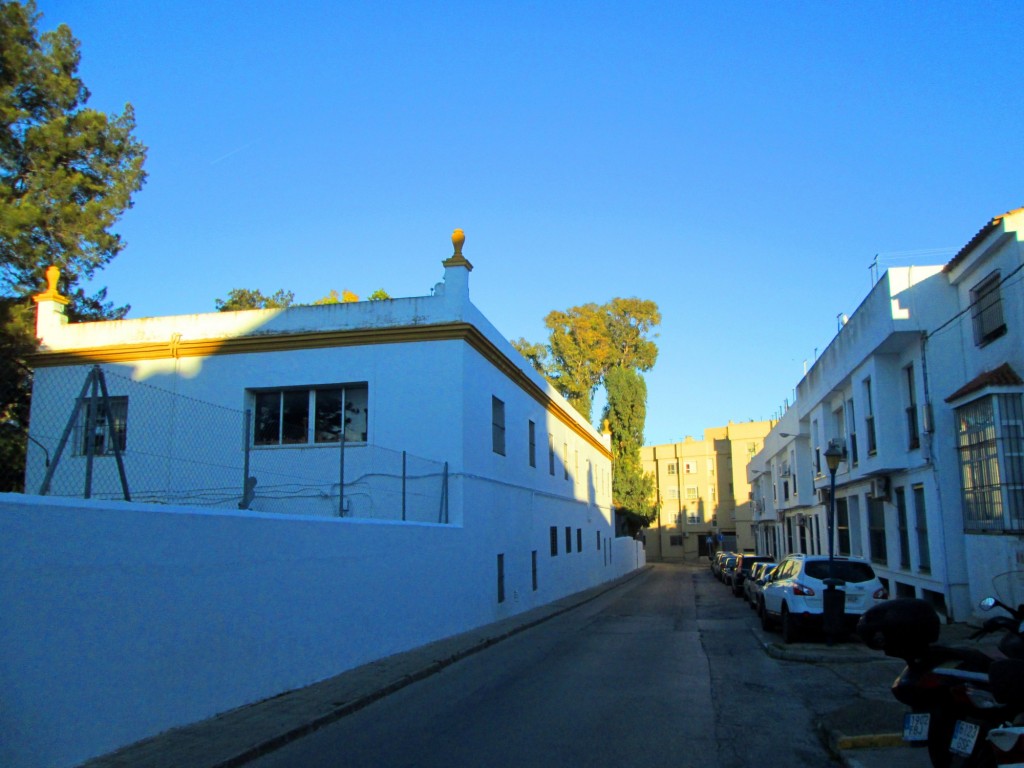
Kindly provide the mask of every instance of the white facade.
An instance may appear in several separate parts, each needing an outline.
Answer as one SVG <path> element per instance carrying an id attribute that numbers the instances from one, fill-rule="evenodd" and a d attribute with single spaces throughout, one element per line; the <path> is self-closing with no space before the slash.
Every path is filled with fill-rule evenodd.
<path id="1" fill-rule="evenodd" d="M 893 596 L 921 596 L 953 620 L 969 619 L 979 598 L 993 592 L 992 576 L 1024 567 L 1024 496 L 1020 422 L 1021 381 L 1017 373 L 1024 369 L 1024 298 L 1019 271 L 1023 262 L 1019 232 L 1024 212 L 1017 211 L 995 220 L 947 265 L 889 269 L 798 385 L 796 403 L 788 409 L 749 468 L 759 531 L 759 550 L 781 556 L 789 552 L 828 553 L 829 471 L 824 453 L 834 440 L 847 451 L 835 474 L 835 553 L 870 559 Z M 1007 421 L 998 443 L 1004 453 L 985 463 L 987 514 L 999 516 L 982 527 L 972 525 L 963 505 L 966 484 L 955 409 L 972 400 L 1006 394 Z M 986 280 L 1001 287 L 1004 328 L 982 343 L 975 340 L 977 285 Z M 1019 576 L 1002 585 L 1006 599 L 1024 600 Z M 1016 427 L 1016 442 L 1005 440 Z"/>
<path id="2" fill-rule="evenodd" d="M 251 510 L 328 514 L 343 508 L 347 516 L 378 517 L 383 514 L 372 506 L 373 485 L 339 502 L 339 441 L 317 443 L 315 402 L 311 399 L 304 414 L 306 435 L 293 442 L 259 445 L 258 397 L 265 393 L 307 391 L 330 387 L 359 387 L 365 391 L 361 407 L 365 433 L 345 442 L 345 476 L 365 479 L 384 474 L 378 465 L 384 452 L 432 463 L 439 478 L 446 462 L 449 485 L 447 520 L 454 522 L 480 502 L 469 488 L 475 481 L 510 484 L 550 498 L 581 502 L 610 519 L 611 490 L 610 443 L 556 393 L 468 300 L 469 263 L 459 254 L 446 262 L 445 278 L 429 297 L 68 325 L 57 296 L 40 296 L 38 331 L 44 350 L 37 356 L 26 489 L 43 490 L 47 456 L 55 456 L 69 420 L 75 422 L 47 493 L 55 495 L 83 496 L 85 464 L 82 433 L 87 409 L 71 419 L 73 406 L 92 364 L 103 365 L 111 397 L 127 397 L 126 449 L 123 455 L 130 491 L 164 502 L 194 503 L 189 486 L 201 489 L 200 504 L 211 488 L 232 489 L 220 505 L 237 507 L 243 493 L 243 414 L 249 412 L 249 459 L 256 484 Z M 116 459 L 108 451 L 93 462 L 93 496 L 120 497 Z M 195 478 L 200 470 L 183 462 L 202 451 L 218 456 L 201 462 L 211 477 Z M 190 409 L 192 402 L 224 409 L 206 420 L 209 409 Z M 304 495 L 289 494 L 280 487 L 303 485 Z M 496 408 L 503 410 L 502 423 L 496 425 Z M 149 386 L 143 398 L 138 382 Z"/>
<path id="3" fill-rule="evenodd" d="M 459 241 L 432 296 L 371 302 L 69 325 L 52 275 L 50 289 L 36 298 L 42 351 L 36 358 L 26 489 L 60 499 L 11 495 L 0 500 L 0 598 L 7 630 L 0 639 L 0 682 L 11 695 L 0 719 L 0 763 L 13 766 L 72 765 L 140 738 L 334 675 L 360 664 L 513 615 L 631 572 L 645 562 L 641 543 L 615 535 L 611 504 L 611 446 L 544 381 L 468 300 L 468 264 Z M 335 394 L 351 421 L 327 427 L 318 403 L 324 391 Z M 93 398 L 87 380 L 95 365 L 102 370 L 110 399 Z M 122 459 L 132 502 L 123 501 L 117 456 Z M 275 419 L 257 414 L 259 405 L 283 403 Z"/>

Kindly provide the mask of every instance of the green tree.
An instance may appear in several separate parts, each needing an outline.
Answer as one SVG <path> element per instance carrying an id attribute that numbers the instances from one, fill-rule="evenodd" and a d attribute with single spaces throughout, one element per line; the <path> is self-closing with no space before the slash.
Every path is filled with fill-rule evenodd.
<path id="1" fill-rule="evenodd" d="M 656 509 L 652 506 L 653 478 L 643 473 L 640 458 L 646 414 L 646 385 L 640 372 L 652 369 L 659 350 L 650 335 L 662 320 L 656 302 L 635 298 L 615 298 L 603 305 L 589 304 L 549 313 L 544 320 L 550 332 L 548 344 L 533 344 L 521 338 L 511 342 L 589 422 L 593 397 L 600 385 L 604 385 L 607 401 L 603 414 L 611 430 L 613 462 L 613 503 L 636 520 L 647 522 L 653 519 Z"/>
<path id="2" fill-rule="evenodd" d="M 269 309 L 286 308 L 294 304 L 294 294 L 289 291 L 279 290 L 267 297 L 259 289 L 231 289 L 226 299 L 215 299 L 215 308 L 219 311 L 223 312 L 256 309 Z"/>
<path id="3" fill-rule="evenodd" d="M 648 522 L 654 519 L 656 510 L 651 501 L 654 494 L 654 484 L 652 475 L 643 473 L 640 454 L 644 441 L 647 389 L 643 377 L 635 368 L 624 366 L 614 366 L 605 376 L 607 404 L 604 410 L 604 419 L 608 422 L 612 437 L 613 473 L 613 504 Z"/>
<path id="4" fill-rule="evenodd" d="M 80 60 L 79 45 L 66 24 L 40 35 L 35 0 L 24 3 L 9 1 L 0 3 L 0 277 L 5 295 L 22 297 L 40 289 L 46 267 L 52 264 L 61 268 L 61 287 L 76 306 L 84 301 L 102 305 L 103 297 L 86 297 L 77 287 L 114 258 L 126 244 L 111 228 L 132 204 L 132 197 L 144 183 L 145 146 L 134 137 L 135 121 L 131 104 L 126 105 L 122 114 L 110 116 L 85 106 L 91 94 L 77 75 Z"/>
<path id="5" fill-rule="evenodd" d="M 359 301 L 359 296 L 352 292 L 347 290 L 343 290 L 340 295 L 336 289 L 331 289 L 328 295 L 320 299 L 313 302 L 313 305 L 320 305 L 344 303 L 354 303 Z"/>
<path id="6" fill-rule="evenodd" d="M 610 349 L 607 362 L 611 366 L 621 366 L 643 372 L 652 369 L 656 362 L 658 350 L 655 342 L 646 337 L 661 321 L 660 311 L 654 301 L 635 298 L 614 298 L 604 306 L 607 336 Z"/>
<path id="7" fill-rule="evenodd" d="M 529 342 L 523 337 L 511 341 L 512 346 L 523 355 L 540 374 L 547 376 L 547 362 L 548 350 L 545 344 Z"/>
<path id="8" fill-rule="evenodd" d="M 233 311 L 253 309 L 265 309 L 286 308 L 292 306 L 305 306 L 294 302 L 294 293 L 290 291 L 279 290 L 268 296 L 257 289 L 231 289 L 226 299 L 215 299 L 215 308 L 219 311 Z M 334 304 L 360 302 L 359 296 L 351 291 L 343 290 L 339 293 L 336 289 L 331 289 L 327 295 L 313 302 L 313 306 Z M 377 301 L 391 298 L 384 289 L 378 289 L 369 297 L 369 301 Z"/>
<path id="9" fill-rule="evenodd" d="M 45 287 L 44 272 L 51 264 L 61 269 L 60 291 L 71 299 L 66 311 L 73 321 L 123 317 L 129 307 L 114 307 L 106 298 L 106 288 L 90 295 L 81 287 L 123 250 L 125 243 L 112 229 L 145 181 L 144 162 L 147 148 L 134 136 L 135 118 L 130 103 L 120 115 L 109 115 L 86 107 L 90 94 L 77 74 L 80 61 L 79 44 L 65 24 L 42 34 L 38 28 L 40 17 L 34 1 L 0 0 L 0 377 L 0 491 L 21 490 L 32 374 L 23 360 L 36 348 L 33 305 L 27 298 Z"/>
<path id="10" fill-rule="evenodd" d="M 511 342 L 589 422 L 591 418 L 593 398 L 609 370 L 617 366 L 643 371 L 651 370 L 657 360 L 657 345 L 648 335 L 662 321 L 656 302 L 634 298 L 615 298 L 603 305 L 590 303 L 561 311 L 552 311 L 544 319 L 549 332 L 548 344 L 534 344 L 521 338 Z"/>
<path id="11" fill-rule="evenodd" d="M 606 369 L 611 351 L 606 318 L 602 307 L 592 303 L 560 311 L 553 311 L 545 317 L 545 324 L 549 330 L 547 376 L 559 391 L 587 420 L 591 421 L 592 401 Z"/>

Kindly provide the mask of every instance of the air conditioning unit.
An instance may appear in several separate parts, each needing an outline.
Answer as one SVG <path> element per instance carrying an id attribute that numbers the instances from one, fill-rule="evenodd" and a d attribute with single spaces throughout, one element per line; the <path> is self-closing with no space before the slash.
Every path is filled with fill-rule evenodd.
<path id="1" fill-rule="evenodd" d="M 881 500 L 888 499 L 889 493 L 889 479 L 885 476 L 871 479 L 868 491 L 868 497 L 872 499 Z"/>
<path id="2" fill-rule="evenodd" d="M 824 505 L 828 505 L 830 500 L 830 489 L 826 487 L 827 488 L 818 488 L 816 492 L 817 496 L 817 503 Z"/>

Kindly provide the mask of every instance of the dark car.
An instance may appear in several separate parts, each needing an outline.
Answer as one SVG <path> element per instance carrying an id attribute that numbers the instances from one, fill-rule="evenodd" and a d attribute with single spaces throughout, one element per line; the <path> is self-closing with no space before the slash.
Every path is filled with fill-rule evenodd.
<path id="1" fill-rule="evenodd" d="M 719 578 L 725 585 L 731 585 L 733 575 L 738 555 L 731 553 L 724 555 L 720 562 L 719 573 Z"/>
<path id="2" fill-rule="evenodd" d="M 743 595 L 743 581 L 749 576 L 751 568 L 755 562 L 770 562 L 774 559 L 769 556 L 765 556 L 741 553 L 737 557 L 735 568 L 730 584 L 734 596 L 739 597 Z"/>
<path id="3" fill-rule="evenodd" d="M 720 580 L 722 579 L 722 561 L 726 556 L 736 554 L 725 550 L 717 551 L 711 561 L 711 571 L 716 578 Z"/>

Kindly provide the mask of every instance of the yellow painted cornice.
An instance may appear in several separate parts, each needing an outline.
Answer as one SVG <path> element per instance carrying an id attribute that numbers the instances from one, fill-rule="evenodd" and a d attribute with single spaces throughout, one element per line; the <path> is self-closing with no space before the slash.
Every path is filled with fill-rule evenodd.
<path id="1" fill-rule="evenodd" d="M 492 342 L 473 325 L 466 323 L 449 323 L 417 326 L 271 334 L 214 339 L 183 340 L 175 333 L 167 342 L 151 342 L 36 353 L 28 357 L 29 366 L 40 368 L 103 363 L 126 364 L 146 360 L 240 354 L 249 354 L 385 344 L 445 341 L 463 341 L 475 350 L 554 416 L 607 458 L 612 459 L 609 449 L 515 364 Z"/>

